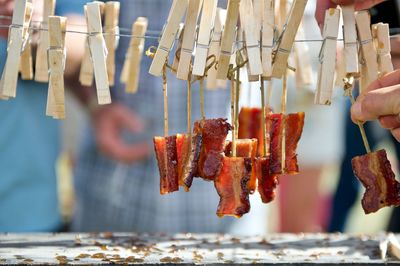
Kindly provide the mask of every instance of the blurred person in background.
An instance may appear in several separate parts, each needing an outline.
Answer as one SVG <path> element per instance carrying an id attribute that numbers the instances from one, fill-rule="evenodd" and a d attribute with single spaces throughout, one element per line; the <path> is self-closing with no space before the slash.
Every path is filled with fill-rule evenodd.
<path id="1" fill-rule="evenodd" d="M 124 86 L 118 81 L 129 43 L 129 38 L 121 38 L 116 57 L 116 86 L 112 88 L 113 104 L 94 108 L 91 115 L 92 127 L 87 129 L 87 133 L 82 143 L 75 170 L 75 179 L 76 201 L 72 227 L 73 231 L 124 231 L 147 232 L 226 232 L 234 218 L 219 218 L 215 215 L 219 199 L 213 183 L 195 178 L 189 194 L 182 191 L 162 196 L 159 191 L 159 174 L 153 150 L 152 137 L 163 134 L 163 109 L 162 78 L 149 75 L 148 70 L 152 60 L 146 57 L 143 58 L 139 84 L 139 91 L 135 94 L 125 94 Z M 172 1 L 152 0 L 121 0 L 120 27 L 131 28 L 131 24 L 139 15 L 149 18 L 149 31 L 162 29 L 168 15 Z M 172 74 L 168 74 L 169 124 L 170 134 L 186 132 L 186 99 L 187 95 L 186 82 L 178 81 Z M 215 91 L 205 91 L 205 109 L 207 118 L 226 117 L 230 97 L 228 89 Z M 199 95 L 198 86 L 193 86 L 192 104 L 192 122 L 200 118 Z M 146 40 L 146 47 L 157 46 L 157 40 Z M 171 51 L 170 63 L 175 52 Z"/>
<path id="2" fill-rule="evenodd" d="M 60 151 L 59 146 L 60 137 L 59 130 L 59 122 L 45 115 L 48 84 L 18 79 L 17 98 L 6 101 L 0 101 L 0 122 L 1 126 L 0 135 L 0 146 L 2 151 L 0 161 L 1 174 L 0 183 L 0 231 L 4 232 L 33 231 L 61 231 L 63 227 L 59 211 L 57 190 L 55 164 Z M 82 49 L 76 49 L 77 45 L 84 45 L 81 36 L 66 33 L 66 45 L 68 52 L 65 72 L 66 82 L 75 76 L 75 71 L 79 68 L 80 60 L 82 56 Z M 57 0 L 55 15 L 68 16 L 68 23 L 75 24 L 85 24 L 84 16 L 82 17 L 84 1 L 78 0 L 71 1 L 63 0 Z M 14 0 L 0 0 L 1 25 L 9 25 L 12 21 L 8 17 L 12 16 Z M 7 53 L 7 42 L 8 28 L 0 28 L 0 71 L 2 73 Z M 33 0 L 34 7 L 33 22 L 41 19 L 43 0 Z M 33 38 L 33 48 L 36 46 Z M 34 49 L 32 55 L 36 54 Z"/>

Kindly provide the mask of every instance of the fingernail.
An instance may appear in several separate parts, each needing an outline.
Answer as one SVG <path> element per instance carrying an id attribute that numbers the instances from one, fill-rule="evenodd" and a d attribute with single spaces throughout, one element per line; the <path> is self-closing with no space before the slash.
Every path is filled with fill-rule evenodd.
<path id="1" fill-rule="evenodd" d="M 361 119 L 360 119 L 362 115 L 361 104 L 360 102 L 355 102 L 352 107 L 351 109 L 352 117 L 358 120 L 363 120 Z"/>

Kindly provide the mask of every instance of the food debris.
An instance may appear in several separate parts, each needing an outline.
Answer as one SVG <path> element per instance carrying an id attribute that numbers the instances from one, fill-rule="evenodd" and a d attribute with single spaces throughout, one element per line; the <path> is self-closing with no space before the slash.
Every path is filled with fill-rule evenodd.
<path id="1" fill-rule="evenodd" d="M 104 253 L 96 253 L 92 255 L 91 258 L 99 259 L 103 259 L 107 257 L 106 256 Z"/>
<path id="2" fill-rule="evenodd" d="M 217 255 L 218 260 L 222 260 L 224 257 L 224 253 L 220 252 L 218 252 Z"/>
<path id="3" fill-rule="evenodd" d="M 80 254 L 73 259 L 77 260 L 82 259 L 90 257 L 90 254 L 86 254 L 82 253 L 83 254 Z"/>
<path id="4" fill-rule="evenodd" d="M 171 263 L 179 263 L 184 261 L 181 258 L 177 257 L 171 258 L 173 257 L 166 256 L 168 257 L 164 257 L 160 259 L 160 262 Z"/>

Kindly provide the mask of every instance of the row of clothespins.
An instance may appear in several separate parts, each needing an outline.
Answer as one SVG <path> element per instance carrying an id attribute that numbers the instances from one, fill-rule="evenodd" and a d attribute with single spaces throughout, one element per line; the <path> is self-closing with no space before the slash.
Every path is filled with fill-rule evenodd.
<path id="1" fill-rule="evenodd" d="M 54 15 L 55 7 L 55 0 L 44 0 L 43 9 L 43 18 L 39 35 L 34 73 L 31 44 L 30 27 L 33 10 L 32 0 L 16 0 L 11 24 L 9 30 L 7 56 L 0 84 L 0 99 L 16 98 L 18 76 L 21 72 L 21 79 L 49 83 L 46 114 L 60 120 L 65 117 L 64 74 L 66 59 L 65 34 L 67 18 Z M 110 86 L 114 85 L 115 79 L 115 51 L 118 45 L 118 24 L 120 3 L 116 1 L 110 1 L 106 3 L 96 1 L 86 4 L 84 7 L 87 24 L 87 39 L 79 77 L 81 84 L 85 86 L 92 86 L 94 77 L 96 87 L 98 104 L 111 104 Z M 144 48 L 144 37 L 148 22 L 146 18 L 140 17 L 132 24 L 132 37 L 121 76 L 121 82 L 126 84 L 126 91 L 132 93 L 137 91 L 140 67 L 140 63 Z"/>
<path id="2" fill-rule="evenodd" d="M 207 76 L 207 82 L 210 88 L 217 87 L 217 84 L 227 80 L 230 65 L 235 63 L 235 53 L 240 47 L 236 43 L 243 43 L 244 52 L 248 61 L 247 66 L 249 81 L 259 81 L 260 76 L 266 79 L 277 78 L 281 79 L 287 68 L 288 61 L 304 12 L 307 0 L 294 0 L 287 15 L 286 12 L 286 1 L 281 1 L 281 8 L 284 12 L 277 17 L 283 21 L 279 36 L 275 21 L 275 0 L 229 0 L 226 10 L 217 8 L 218 0 L 174 0 L 149 72 L 157 77 L 162 75 L 164 65 L 174 45 L 175 40 L 178 39 L 177 50 L 180 51 L 178 56 L 179 60 L 175 70 L 178 79 L 187 80 L 192 66 L 191 74 L 202 77 Z M 216 56 L 217 65 L 206 73 L 207 58 L 211 55 Z M 181 21 L 186 13 L 183 31 Z M 311 69 L 309 66 L 309 73 L 308 83 L 311 79 Z M 305 55 L 306 48 L 299 51 L 299 53 Z M 240 27 L 237 26 L 240 18 Z"/>
<path id="3" fill-rule="evenodd" d="M 385 23 L 379 23 L 371 25 L 371 21 L 369 12 L 365 10 L 356 12 L 353 6 L 343 6 L 340 8 L 330 9 L 326 11 L 323 33 L 323 43 L 320 54 L 320 64 L 315 101 L 316 104 L 329 105 L 332 100 L 332 94 L 335 83 L 335 72 L 342 84 L 343 78 L 350 76 L 356 78 L 360 78 L 360 92 L 380 76 L 393 71 L 393 67 L 390 53 L 391 49 L 390 44 L 389 25 Z M 343 54 L 344 64 L 340 65 L 336 65 L 337 57 L 337 43 L 341 14 L 343 19 L 343 28 L 344 50 Z"/>

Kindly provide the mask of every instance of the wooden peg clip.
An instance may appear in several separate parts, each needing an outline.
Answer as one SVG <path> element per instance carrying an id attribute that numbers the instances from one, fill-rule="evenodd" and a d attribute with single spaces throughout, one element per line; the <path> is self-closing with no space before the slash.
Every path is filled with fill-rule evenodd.
<path id="1" fill-rule="evenodd" d="M 156 52 L 149 70 L 149 73 L 155 76 L 161 76 L 163 71 L 164 66 L 167 60 L 168 55 L 172 48 L 178 31 L 180 22 L 183 17 L 188 5 L 188 0 L 174 0 L 171 7 L 168 19 L 165 26 Z"/>
<path id="2" fill-rule="evenodd" d="M 324 40 L 321 49 L 319 58 L 320 62 L 317 85 L 317 88 L 315 96 L 315 104 L 330 105 L 334 86 L 335 69 L 336 59 L 336 50 L 340 16 L 340 8 L 331 8 L 325 11 L 325 17 L 323 33 L 323 38 Z"/>
<path id="3" fill-rule="evenodd" d="M 378 64 L 380 76 L 384 75 L 389 72 L 393 72 L 393 65 L 391 56 L 390 52 L 391 52 L 390 38 L 389 31 L 389 25 L 386 23 L 377 23 L 372 26 L 374 38 L 376 41 L 376 45 L 378 57 Z"/>
<path id="4" fill-rule="evenodd" d="M 249 75 L 253 76 L 255 75 L 257 76 L 263 74 L 262 62 L 261 64 L 260 44 L 261 20 L 261 16 L 256 17 L 255 14 L 256 13 L 260 15 L 260 13 L 254 11 L 252 0 L 241 0 L 240 7 L 240 20 L 244 30 L 245 44 L 248 60 L 249 71 Z"/>
<path id="5" fill-rule="evenodd" d="M 308 88 L 313 85 L 313 75 L 312 68 L 310 60 L 310 54 L 308 44 L 305 42 L 297 42 L 294 47 L 294 56 L 296 71 L 294 72 L 296 81 L 296 88 Z M 305 36 L 304 32 L 303 23 L 301 23 L 297 33 L 296 38 L 301 39 L 305 39 Z"/>
<path id="6" fill-rule="evenodd" d="M 218 8 L 214 25 L 214 32 L 212 40 L 210 45 L 209 54 L 207 55 L 216 55 L 216 61 L 219 61 L 220 55 L 221 39 L 225 21 L 227 13 L 226 9 Z M 217 67 L 213 67 L 208 70 L 207 77 L 206 88 L 209 89 L 226 88 L 226 80 L 217 79 Z"/>
<path id="7" fill-rule="evenodd" d="M 183 34 L 182 45 L 180 49 L 179 63 L 177 69 L 177 78 L 183 80 L 187 80 L 190 71 L 190 67 L 192 59 L 192 55 L 195 43 L 196 35 L 196 28 L 199 15 L 204 0 L 189 0 L 188 10 L 186 17 L 184 33 Z"/>
<path id="8" fill-rule="evenodd" d="M 184 23 L 180 23 L 179 26 L 178 32 L 176 37 L 177 41 L 176 50 L 177 51 L 181 50 L 182 46 L 183 37 L 185 29 L 186 28 Z M 172 68 L 173 68 L 175 72 L 178 67 L 180 60 L 179 56 L 176 56 L 176 52 L 175 55 L 173 58 Z"/>
<path id="9" fill-rule="evenodd" d="M 27 30 L 26 25 L 26 21 L 27 13 L 32 12 L 33 6 L 31 0 L 16 0 L 15 3 L 12 21 L 12 25 L 10 27 L 8 39 L 7 57 L 5 63 L 0 84 L 0 93 L 3 99 L 8 99 L 8 97 L 15 97 L 16 95 L 18 76 L 21 53 L 23 47 L 25 34 L 24 34 Z"/>
<path id="10" fill-rule="evenodd" d="M 282 32 L 277 44 L 276 54 L 275 55 L 272 68 L 272 77 L 277 78 L 282 78 L 287 68 L 287 64 L 289 56 L 291 52 L 297 31 L 303 16 L 307 0 L 294 0 L 289 13 L 286 23 L 283 28 Z"/>
<path id="11" fill-rule="evenodd" d="M 209 48 L 212 37 L 212 35 L 217 8 L 217 4 L 218 0 L 204 0 L 200 23 L 198 36 L 197 40 L 196 51 L 193 64 L 193 75 L 204 76 L 205 72 L 206 64 L 208 53 Z"/>
<path id="12" fill-rule="evenodd" d="M 49 42 L 48 55 L 49 77 L 48 97 L 47 100 L 46 115 L 51 116 L 56 119 L 65 119 L 65 104 L 64 81 L 64 74 L 66 55 L 65 44 L 66 22 L 66 17 L 52 16 L 48 16 L 48 34 Z"/>
<path id="13" fill-rule="evenodd" d="M 43 0 L 43 14 L 40 28 L 45 30 L 39 31 L 39 36 L 37 50 L 36 54 L 35 77 L 35 81 L 40 82 L 48 82 L 49 75 L 48 72 L 49 67 L 48 66 L 47 51 L 49 44 L 48 31 L 44 29 L 48 29 L 48 17 L 54 15 L 55 9 L 55 0 Z"/>
<path id="14" fill-rule="evenodd" d="M 219 56 L 217 71 L 217 79 L 226 80 L 228 75 L 229 67 L 232 55 L 233 54 L 234 42 L 236 38 L 236 32 L 237 24 L 239 16 L 239 10 L 240 0 L 229 0 L 227 8 L 227 13 L 221 40 L 221 46 Z"/>
<path id="15" fill-rule="evenodd" d="M 136 21 L 132 26 L 132 36 L 126 57 L 121 75 L 121 82 L 126 83 L 125 91 L 128 93 L 136 93 L 138 89 L 139 80 L 140 74 L 140 66 L 143 54 L 145 41 L 144 37 L 147 30 L 148 22 L 147 18 L 143 17 L 139 17 Z"/>
<path id="16" fill-rule="evenodd" d="M 263 70 L 263 78 L 270 78 L 272 74 L 272 52 L 274 41 L 275 16 L 274 7 L 274 0 L 263 0 L 263 5 L 262 28 L 262 33 L 261 46 L 262 44 L 261 54 Z"/>
<path id="17" fill-rule="evenodd" d="M 104 10 L 104 26 L 105 36 L 104 36 L 107 49 L 108 52 L 106 60 L 107 66 L 107 72 L 110 86 L 113 86 L 115 82 L 115 50 L 117 49 L 119 37 L 119 30 L 118 23 L 119 19 L 120 3 L 116 1 L 109 1 L 105 3 Z"/>
<path id="18" fill-rule="evenodd" d="M 98 104 L 107 104 L 111 103 L 111 98 L 108 78 L 106 60 L 107 50 L 104 39 L 102 31 L 101 14 L 101 4 L 98 2 L 92 2 L 85 5 L 85 13 L 87 21 L 89 47 L 93 66 L 98 100 Z"/>
<path id="19" fill-rule="evenodd" d="M 344 46 L 344 50 L 345 68 L 346 68 L 345 72 L 354 76 L 358 76 L 359 74 L 358 46 L 357 39 L 357 35 L 355 19 L 354 5 L 349 5 L 345 6 L 342 6 L 343 28 Z"/>
<path id="20" fill-rule="evenodd" d="M 33 6 L 29 5 L 27 7 L 27 11 L 25 15 L 25 17 L 23 29 L 24 29 L 23 36 L 24 43 L 22 53 L 21 51 L 20 66 L 21 79 L 24 80 L 32 80 L 33 78 L 33 68 L 32 53 L 31 40 L 29 30 L 30 23 L 32 18 L 33 10 Z"/>
<path id="21" fill-rule="evenodd" d="M 370 15 L 368 11 L 360 11 L 356 13 L 356 18 L 355 16 L 357 28 L 359 41 L 362 53 L 362 57 L 364 62 L 362 63 L 365 67 L 366 75 L 363 83 L 361 88 L 365 88 L 367 86 L 372 82 L 378 78 L 378 71 L 377 52 L 373 40 L 372 36 L 371 27 Z"/>

